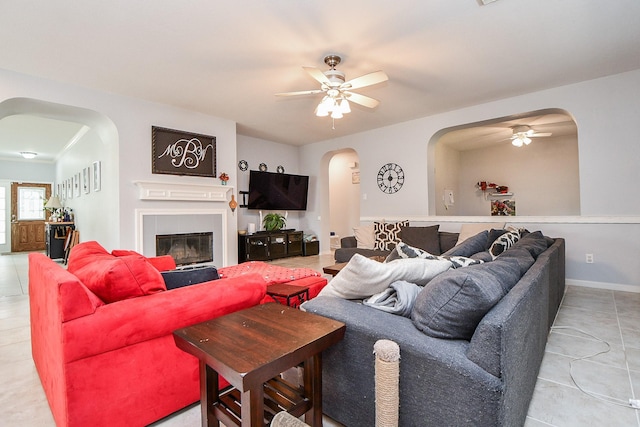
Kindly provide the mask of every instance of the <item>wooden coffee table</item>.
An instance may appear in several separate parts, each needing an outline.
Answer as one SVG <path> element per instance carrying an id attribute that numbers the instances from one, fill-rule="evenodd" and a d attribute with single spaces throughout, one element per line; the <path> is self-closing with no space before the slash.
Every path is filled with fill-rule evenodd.
<path id="1" fill-rule="evenodd" d="M 254 427 L 267 425 L 275 413 L 286 410 L 296 417 L 305 415 L 305 422 L 313 426 L 322 426 L 322 351 L 344 338 L 345 325 L 337 321 L 276 303 L 270 303 L 253 307 L 175 331 L 174 338 L 177 346 L 200 359 L 200 374 L 202 426 L 209 427 L 218 426 L 218 420 L 229 427 L 233 425 Z M 286 382 L 278 374 L 302 363 L 304 370 L 302 386 Z M 218 389 L 218 374 L 222 375 L 232 386 L 220 393 Z"/>

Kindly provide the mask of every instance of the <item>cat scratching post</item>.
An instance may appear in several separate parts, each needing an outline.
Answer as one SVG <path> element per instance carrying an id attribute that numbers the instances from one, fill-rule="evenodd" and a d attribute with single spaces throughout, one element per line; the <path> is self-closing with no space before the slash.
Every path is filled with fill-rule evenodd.
<path id="1" fill-rule="evenodd" d="M 398 427 L 399 400 L 399 366 L 400 354 L 399 347 L 395 342 L 388 340 L 379 340 L 374 344 L 375 364 L 375 385 L 376 427 Z"/>

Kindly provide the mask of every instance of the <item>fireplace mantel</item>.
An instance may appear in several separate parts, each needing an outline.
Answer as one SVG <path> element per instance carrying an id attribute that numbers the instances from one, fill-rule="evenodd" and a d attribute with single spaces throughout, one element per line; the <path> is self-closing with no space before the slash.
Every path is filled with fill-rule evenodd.
<path id="1" fill-rule="evenodd" d="M 227 201 L 227 194 L 234 189 L 230 186 L 194 184 L 180 184 L 163 182 L 141 181 L 134 181 L 134 183 L 139 189 L 139 200 L 146 200 L 185 201 L 200 201 L 207 202 L 216 201 L 223 202 Z"/>

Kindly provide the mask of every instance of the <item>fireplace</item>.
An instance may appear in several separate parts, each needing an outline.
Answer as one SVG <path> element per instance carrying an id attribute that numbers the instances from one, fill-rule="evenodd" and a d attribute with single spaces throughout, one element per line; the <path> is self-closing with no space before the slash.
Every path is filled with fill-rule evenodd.
<path id="1" fill-rule="evenodd" d="M 171 255 L 178 266 L 201 263 L 213 262 L 213 232 L 200 232 L 198 233 L 190 233 L 170 234 L 156 235 L 156 256 Z"/>

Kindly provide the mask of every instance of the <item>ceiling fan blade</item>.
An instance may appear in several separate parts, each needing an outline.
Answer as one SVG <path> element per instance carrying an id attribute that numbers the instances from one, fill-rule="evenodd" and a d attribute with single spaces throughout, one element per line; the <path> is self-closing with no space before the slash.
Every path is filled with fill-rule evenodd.
<path id="1" fill-rule="evenodd" d="M 322 93 L 323 91 L 318 89 L 318 90 L 298 91 L 294 92 L 276 93 L 275 96 L 289 96 L 308 95 L 312 95 Z"/>
<path id="2" fill-rule="evenodd" d="M 547 137 L 552 135 L 552 133 L 535 133 L 531 135 L 528 136 L 533 137 Z"/>
<path id="3" fill-rule="evenodd" d="M 382 71 L 377 71 L 353 79 L 342 84 L 340 88 L 349 89 L 356 89 L 384 82 L 388 80 L 388 76 Z"/>
<path id="4" fill-rule="evenodd" d="M 316 80 L 322 84 L 329 86 L 330 86 L 330 82 L 326 75 L 321 71 L 318 69 L 314 67 L 303 67 L 304 70 Z"/>
<path id="5" fill-rule="evenodd" d="M 370 108 L 374 108 L 378 106 L 380 102 L 374 98 L 347 91 L 342 92 L 347 98 L 348 101 L 357 103 L 366 107 Z"/>

